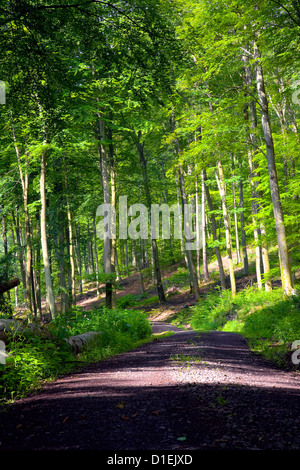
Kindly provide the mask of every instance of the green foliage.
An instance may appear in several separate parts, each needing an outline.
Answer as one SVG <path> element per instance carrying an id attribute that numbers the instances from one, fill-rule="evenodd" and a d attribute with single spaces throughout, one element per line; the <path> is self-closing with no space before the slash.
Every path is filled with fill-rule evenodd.
<path id="1" fill-rule="evenodd" d="M 176 273 L 175 273 L 168 277 L 168 283 L 176 286 L 180 286 L 185 285 L 189 283 L 189 274 L 187 269 L 183 267 L 178 267 Z"/>
<path id="2" fill-rule="evenodd" d="M 300 338 L 300 297 L 296 295 L 282 301 L 282 290 L 278 289 L 268 292 L 251 287 L 238 293 L 233 300 L 229 291 L 221 292 L 212 291 L 206 298 L 195 306 L 190 308 L 191 314 L 190 322 L 193 328 L 200 331 L 219 330 L 239 333 L 246 337 L 252 349 L 259 352 L 281 364 L 286 365 L 286 357 L 289 353 L 292 342 Z"/>
<path id="3" fill-rule="evenodd" d="M 222 291 L 223 292 L 214 289 L 202 300 L 192 307 L 190 309 L 192 313 L 191 324 L 192 327 L 197 330 L 216 330 L 222 327 L 226 320 L 226 316 L 230 315 L 232 307 L 232 298 L 230 290 Z"/>
<path id="4" fill-rule="evenodd" d="M 124 308 L 136 306 L 139 302 L 144 302 L 144 299 L 146 299 L 146 295 L 144 294 L 137 295 L 135 294 L 125 294 L 125 295 L 118 299 L 117 304 L 118 302 L 118 308 L 120 308 L 124 309 Z"/>
<path id="5" fill-rule="evenodd" d="M 90 331 L 102 331 L 108 334 L 112 331 L 116 331 L 122 333 L 126 333 L 133 341 L 144 339 L 151 334 L 151 328 L 146 316 L 143 312 L 118 308 L 112 310 L 104 307 L 95 309 L 87 312 L 77 306 L 69 313 L 58 317 L 51 323 L 56 326 L 54 328 L 64 329 L 69 332 L 69 335 L 75 335 Z"/>
<path id="6" fill-rule="evenodd" d="M 152 332 L 151 326 L 143 312 L 119 309 L 114 311 L 104 308 L 86 312 L 80 308 L 76 307 L 69 313 L 58 317 L 48 326 L 51 333 L 51 340 L 35 336 L 30 336 L 25 340 L 13 340 L 7 348 L 9 355 L 6 366 L 2 366 L 0 373 L 0 395 L 2 400 L 20 397 L 38 388 L 43 380 L 50 380 L 69 371 L 85 362 L 97 361 L 118 353 L 126 351 L 133 348 L 144 341 L 150 340 Z M 101 331 L 105 333 L 75 359 L 63 339 L 89 331 Z"/>
<path id="7" fill-rule="evenodd" d="M 38 388 L 44 380 L 54 378 L 71 370 L 73 363 L 73 357 L 70 351 L 63 342 L 59 340 L 59 335 L 51 340 L 46 340 L 35 336 L 27 337 L 26 340 L 13 340 L 7 347 L 7 351 L 9 355 L 6 360 L 6 365 L 2 367 L 0 378 L 0 402 L 9 399 L 19 398 Z"/>
<path id="8" fill-rule="evenodd" d="M 11 304 L 8 300 L 7 298 L 6 298 L 2 295 L 0 295 L 0 314 L 2 318 L 10 318 L 13 314 L 13 309 Z"/>

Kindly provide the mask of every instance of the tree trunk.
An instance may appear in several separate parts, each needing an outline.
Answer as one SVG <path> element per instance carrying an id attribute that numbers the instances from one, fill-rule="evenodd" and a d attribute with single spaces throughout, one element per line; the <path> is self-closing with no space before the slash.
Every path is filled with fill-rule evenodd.
<path id="1" fill-rule="evenodd" d="M 212 224 L 213 240 L 215 243 L 215 251 L 218 263 L 220 278 L 221 289 L 226 291 L 226 283 L 224 270 L 222 258 L 219 246 L 216 245 L 217 241 L 218 243 L 217 226 L 215 216 L 213 213 L 214 209 L 211 196 L 210 194 L 209 187 L 205 184 L 206 197 L 209 209 L 211 213 L 210 215 Z M 203 172 L 204 184 L 207 179 L 207 177 L 206 170 L 203 170 Z"/>
<path id="2" fill-rule="evenodd" d="M 12 130 L 14 143 L 18 164 L 21 182 L 22 188 L 24 208 L 25 222 L 26 244 L 26 263 L 25 267 L 26 287 L 26 304 L 31 316 L 32 312 L 32 294 L 31 287 L 32 289 L 31 268 L 32 257 L 31 244 L 30 223 L 28 209 L 28 201 L 29 179 L 27 168 L 26 168 L 24 173 L 21 163 L 21 159 L 20 150 L 18 146 L 13 121 L 12 124 Z M 27 167 L 27 161 L 25 166 Z"/>
<path id="3" fill-rule="evenodd" d="M 68 179 L 67 170 L 65 167 L 65 178 L 66 200 L 67 217 L 68 223 L 68 231 L 69 235 L 68 239 L 69 243 L 69 251 L 71 271 L 71 292 L 72 304 L 76 305 L 76 286 L 75 263 L 75 255 L 74 236 L 73 231 L 72 216 L 70 206 L 69 197 L 68 190 L 69 192 L 68 183 Z"/>
<path id="4" fill-rule="evenodd" d="M 257 285 L 260 290 L 262 287 L 262 270 L 261 265 L 263 265 L 265 277 L 267 277 L 270 271 L 270 267 L 268 251 L 266 244 L 260 238 L 260 234 L 265 232 L 264 224 L 262 219 L 258 223 L 258 214 L 259 210 L 257 200 L 262 197 L 261 193 L 257 195 L 256 183 L 254 182 L 254 178 L 259 175 L 256 174 L 253 162 L 253 157 L 258 151 L 258 146 L 255 134 L 255 131 L 257 127 L 256 103 L 252 100 L 244 109 L 244 118 L 247 123 L 250 117 L 250 125 L 251 129 L 248 128 L 249 136 L 248 160 L 250 175 L 251 196 L 252 202 L 252 221 L 254 228 L 254 235 L 256 258 L 256 267 Z M 252 85 L 252 81 L 251 70 L 247 61 L 247 59 L 244 55 L 243 60 L 245 68 L 245 85 L 248 89 L 251 93 Z M 265 290 L 271 290 L 271 280 L 265 280 Z M 250 114 L 249 116 L 248 110 L 249 109 Z"/>
<path id="5" fill-rule="evenodd" d="M 111 205 L 116 214 L 116 179 L 115 166 L 113 145 L 112 138 L 112 132 L 110 128 L 108 130 L 108 137 L 110 141 L 109 148 L 110 170 L 111 194 Z M 114 236 L 111 241 L 111 273 L 117 273 L 116 267 L 117 259 L 117 240 Z M 115 308 L 117 303 L 115 290 L 113 290 L 112 295 L 112 307 Z M 113 233 L 116 233 L 116 222 L 114 218 L 112 218 L 112 229 Z"/>
<path id="6" fill-rule="evenodd" d="M 55 302 L 53 292 L 49 258 L 47 238 L 46 217 L 46 194 L 45 190 L 46 172 L 46 151 L 43 149 L 41 159 L 40 187 L 41 207 L 40 219 L 41 233 L 41 241 L 44 269 L 47 298 L 49 306 L 50 313 L 52 320 L 56 315 L 55 306 Z"/>
<path id="7" fill-rule="evenodd" d="M 289 296 L 294 293 L 294 289 L 290 264 L 288 244 L 287 244 L 283 210 L 282 209 L 280 194 L 277 175 L 274 146 L 270 122 L 268 107 L 268 102 L 265 89 L 264 79 L 260 53 L 256 42 L 254 44 L 254 58 L 256 61 L 256 75 L 257 89 L 261 110 L 261 117 L 262 125 L 266 147 L 266 156 L 267 160 L 271 195 L 273 206 L 273 210 L 275 221 L 277 237 L 279 254 L 281 261 L 281 276 L 284 295 Z"/>
<path id="8" fill-rule="evenodd" d="M 75 247 L 74 252 L 76 258 L 76 262 L 78 271 L 79 281 L 79 293 L 82 294 L 83 292 L 83 288 L 82 269 L 82 265 L 81 246 L 81 240 L 80 235 L 81 233 L 79 225 L 78 227 L 75 226 L 76 239 L 76 243 Z"/>
<path id="9" fill-rule="evenodd" d="M 205 199 L 205 188 L 204 173 L 202 169 L 202 179 L 201 183 L 202 193 L 201 209 L 202 217 L 202 235 L 203 257 L 203 264 L 204 280 L 207 281 L 209 280 L 209 273 L 208 268 L 207 253 L 206 232 L 206 220 Z"/>
<path id="10" fill-rule="evenodd" d="M 94 244 L 95 263 L 96 267 L 96 290 L 97 296 L 98 298 L 100 294 L 99 285 L 99 262 L 97 244 L 97 240 L 96 227 L 95 216 L 93 219 L 93 226 Z"/>
<path id="11" fill-rule="evenodd" d="M 196 268 L 197 276 L 199 283 L 201 282 L 201 278 L 200 261 L 200 247 L 197 247 L 196 254 Z M 199 214 L 199 191 L 197 177 L 196 179 L 196 205 L 196 213 Z M 197 232 L 197 240 L 200 240 L 200 228 L 198 223 L 196 228 Z M 205 256 L 203 251 L 203 263 L 204 265 Z M 204 246 L 204 242 L 205 238 L 204 236 L 203 243 L 203 248 Z M 205 246 L 205 251 L 206 249 L 206 244 Z"/>
<path id="12" fill-rule="evenodd" d="M 106 149 L 104 143 L 106 137 L 105 132 L 105 124 L 103 120 L 99 118 L 97 125 L 97 137 L 99 141 L 98 148 L 98 152 L 101 170 L 101 174 L 102 184 L 103 191 L 104 203 L 110 205 L 111 203 L 110 193 L 109 174 L 109 161 Z M 112 242 L 109 232 L 104 235 L 104 272 L 108 275 L 108 279 L 106 281 L 106 306 L 109 308 L 113 308 L 114 304 L 114 299 L 113 284 L 110 276 L 112 273 Z"/>
<path id="13" fill-rule="evenodd" d="M 151 238 L 151 242 L 153 258 L 154 267 L 155 279 L 158 295 L 160 302 L 165 302 L 165 295 L 162 282 L 159 261 L 158 249 L 156 239 Z M 138 149 L 143 178 L 145 192 L 148 209 L 151 210 L 151 197 L 149 187 L 147 169 L 147 164 L 146 159 L 144 153 L 144 144 L 140 140 L 140 134 L 139 136 L 138 145 Z"/>
<path id="14" fill-rule="evenodd" d="M 18 207 L 16 210 L 16 218 L 12 212 L 12 215 L 13 221 L 16 237 L 16 242 L 19 248 L 18 251 L 19 262 L 22 281 L 23 289 L 23 296 L 26 304 L 26 277 L 24 264 L 23 255 L 23 247 L 20 234 L 20 224 L 18 212 Z"/>
<path id="15" fill-rule="evenodd" d="M 186 242 L 185 244 L 185 249 L 191 285 L 195 294 L 195 297 L 197 301 L 200 299 L 200 293 L 197 275 L 192 257 L 192 253 L 190 249 L 186 249 Z M 182 212 L 187 204 L 187 200 L 185 188 L 185 183 L 184 179 L 183 170 L 181 166 L 179 168 L 179 180 L 181 192 L 182 206 Z M 185 233 L 189 233 L 188 221 L 185 219 Z"/>
<path id="16" fill-rule="evenodd" d="M 40 249 L 40 245 L 38 242 L 36 249 L 36 273 L 35 277 L 36 285 L 36 296 L 37 314 L 40 319 L 42 318 L 42 314 L 41 293 L 41 287 L 40 276 L 41 256 Z M 36 234 L 37 240 L 40 240 L 41 235 L 40 232 L 40 215 L 36 213 Z"/>
<path id="17" fill-rule="evenodd" d="M 226 195 L 226 185 L 224 179 L 224 173 L 222 163 L 220 159 L 218 161 L 218 174 L 216 169 L 215 172 L 216 178 L 218 185 L 219 191 L 222 204 L 224 223 L 226 242 L 226 248 L 228 260 L 228 265 L 230 280 L 231 285 L 232 297 L 236 297 L 236 285 L 234 269 L 232 255 L 231 227 L 230 214 L 227 206 Z"/>
<path id="18" fill-rule="evenodd" d="M 241 228 L 241 240 L 242 246 L 243 260 L 243 264 L 244 274 L 248 276 L 249 270 L 249 264 L 247 250 L 247 239 L 245 229 L 245 223 L 244 202 L 244 194 L 243 185 L 242 174 L 239 181 L 239 206 L 241 210 L 240 216 Z M 240 168 L 240 172 L 242 170 L 242 166 L 240 162 L 239 164 Z"/>
<path id="19" fill-rule="evenodd" d="M 8 252 L 7 236 L 6 227 L 5 218 L 3 214 L 2 214 L 1 218 L 2 220 L 2 232 L 3 238 L 4 254 L 6 258 L 8 254 Z M 5 264 L 5 278 L 7 281 L 8 277 L 8 266 L 6 262 Z M 7 294 L 8 301 L 10 301 L 10 294 L 8 289 Z"/>
<path id="20" fill-rule="evenodd" d="M 233 204 L 234 218 L 235 233 L 236 249 L 237 260 L 237 264 L 240 264 L 241 261 L 240 256 L 239 234 L 238 225 L 238 219 L 236 211 L 236 199 L 235 182 L 233 182 L 232 185 Z"/>
<path id="21" fill-rule="evenodd" d="M 136 262 L 139 276 L 140 280 L 141 294 L 143 294 L 145 293 L 145 289 L 144 284 L 143 275 L 142 273 L 140 260 L 137 253 L 136 244 L 135 240 L 132 240 L 134 253 L 135 255 Z"/>

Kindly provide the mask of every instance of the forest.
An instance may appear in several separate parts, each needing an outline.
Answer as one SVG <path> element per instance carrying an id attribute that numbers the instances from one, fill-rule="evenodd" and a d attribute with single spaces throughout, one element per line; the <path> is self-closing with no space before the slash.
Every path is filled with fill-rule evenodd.
<path id="1" fill-rule="evenodd" d="M 150 336 L 147 314 L 133 309 L 147 304 L 147 284 L 162 310 L 168 298 L 165 273 L 173 266 L 178 279 L 182 276 L 195 301 L 192 312 L 195 329 L 232 327 L 241 332 L 249 312 L 241 319 L 227 314 L 238 311 L 243 293 L 243 306 L 257 298 L 252 313 L 269 306 L 263 325 L 258 319 L 252 337 L 267 338 L 286 354 L 292 342 L 300 338 L 299 302 L 300 268 L 299 226 L 300 88 L 299 70 L 300 38 L 300 2 L 290 0 L 130 0 L 107 1 L 93 0 L 1 0 L 0 85 L 0 201 L 1 209 L 0 268 L 1 320 L 17 319 L 29 325 L 46 325 L 53 336 L 52 358 L 42 339 L 20 340 L 13 334 L 12 354 L 0 379 L 1 393 L 9 397 L 25 392 L 31 382 L 50 373 L 54 362 L 61 368 L 68 351 L 58 352 L 62 337 L 96 330 L 107 331 L 113 343 L 123 335 L 128 348 Z M 101 308 L 92 312 L 83 311 L 77 301 L 92 288 L 102 300 Z M 140 294 L 122 301 L 122 281 L 137 274 Z M 154 207 L 157 212 L 155 237 L 149 220 Z M 201 286 L 214 286 L 203 295 Z M 242 290 L 237 282 L 245 279 Z M 102 347 L 109 348 L 108 339 Z"/>

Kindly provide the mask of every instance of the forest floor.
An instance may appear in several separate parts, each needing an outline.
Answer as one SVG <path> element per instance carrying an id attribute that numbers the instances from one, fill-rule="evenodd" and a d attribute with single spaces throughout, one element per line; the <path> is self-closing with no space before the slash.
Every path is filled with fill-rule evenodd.
<path id="1" fill-rule="evenodd" d="M 155 304 L 146 306 L 155 332 L 173 331 L 173 336 L 163 337 L 133 350 L 85 367 L 81 370 L 45 385 L 39 393 L 14 402 L 1 415 L 0 450 L 98 450 L 107 451 L 113 456 L 114 452 L 127 451 L 164 451 L 173 454 L 189 453 L 193 451 L 240 450 L 300 450 L 300 385 L 297 373 L 278 370 L 259 356 L 250 351 L 244 338 L 238 334 L 218 331 L 207 333 L 194 332 L 188 325 L 182 329 L 171 324 L 170 319 L 183 308 L 194 303 L 194 297 L 187 291 L 168 297 L 165 307 Z M 138 279 L 133 277 L 123 281 L 124 289 L 119 295 L 139 293 Z M 99 301 L 91 292 L 77 302 L 79 306 L 89 309 Z M 241 288 L 252 280 L 243 278 Z M 210 287 L 209 283 L 202 286 L 203 292 Z"/>

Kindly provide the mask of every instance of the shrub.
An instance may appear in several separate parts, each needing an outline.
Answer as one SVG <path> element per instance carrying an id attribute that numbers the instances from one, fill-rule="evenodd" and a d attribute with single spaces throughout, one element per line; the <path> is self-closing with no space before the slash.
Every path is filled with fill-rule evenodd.
<path id="1" fill-rule="evenodd" d="M 57 316 L 50 324 L 51 340 L 35 336 L 28 337 L 22 341 L 13 340 L 7 349 L 9 354 L 6 366 L 0 365 L 0 392 L 2 401 L 23 396 L 39 387 L 42 381 L 55 378 L 78 366 L 83 362 L 95 361 L 134 348 L 143 341 L 149 340 L 152 333 L 151 326 L 144 313 L 137 311 L 120 309 L 112 310 L 104 308 L 100 308 L 87 312 L 75 306 L 70 312 Z M 75 359 L 63 339 L 89 331 L 101 331 L 105 332 L 88 348 Z"/>

